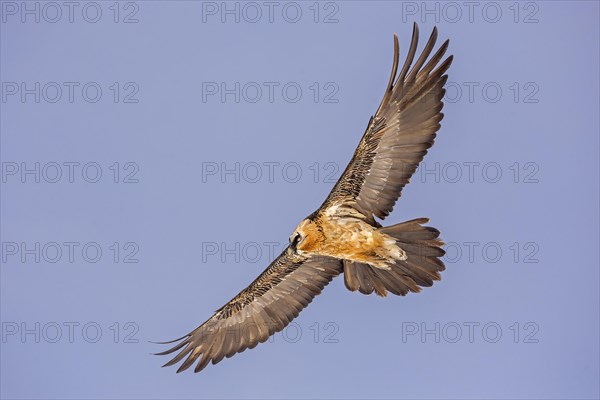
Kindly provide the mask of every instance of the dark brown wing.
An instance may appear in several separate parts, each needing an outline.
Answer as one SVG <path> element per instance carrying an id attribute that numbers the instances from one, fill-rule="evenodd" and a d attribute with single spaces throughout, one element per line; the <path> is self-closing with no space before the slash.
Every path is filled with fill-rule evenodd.
<path id="1" fill-rule="evenodd" d="M 448 46 L 448 40 L 444 42 L 435 54 L 426 62 L 434 47 L 437 37 L 437 28 L 434 29 L 420 56 L 411 68 L 416 52 L 418 40 L 418 28 L 415 23 L 411 43 L 406 60 L 399 74 L 397 75 L 399 52 L 398 38 L 394 34 L 394 61 L 390 78 L 384 97 L 374 117 L 372 117 L 351 161 L 321 208 L 325 209 L 337 202 L 342 202 L 351 205 L 371 220 L 376 216 L 383 219 L 391 212 L 404 187 L 433 143 L 443 117 L 441 112 L 443 105 L 442 99 L 445 93 L 446 73 L 452 61 L 452 55 L 441 62 Z"/>
<path id="2" fill-rule="evenodd" d="M 164 366 L 173 365 L 187 357 L 176 372 L 184 371 L 197 361 L 194 371 L 199 372 L 211 362 L 215 365 L 225 357 L 230 357 L 267 340 L 269 336 L 280 331 L 294 319 L 330 281 L 342 271 L 342 264 L 340 260 L 326 257 L 310 258 L 301 258 L 287 248 L 257 279 L 213 315 L 210 319 L 187 335 L 169 343 L 180 342 L 172 348 L 157 355 L 165 355 L 180 350 L 178 354 Z"/>

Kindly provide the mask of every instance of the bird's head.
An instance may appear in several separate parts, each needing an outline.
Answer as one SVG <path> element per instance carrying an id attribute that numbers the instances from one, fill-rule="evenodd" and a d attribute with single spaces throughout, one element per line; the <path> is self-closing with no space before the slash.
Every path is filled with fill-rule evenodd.
<path id="1" fill-rule="evenodd" d="M 316 223 L 309 219 L 304 219 L 297 227 L 294 232 L 289 238 L 290 246 L 294 252 L 301 254 L 304 252 L 311 252 L 315 253 L 319 250 L 319 246 L 324 240 L 324 236 Z"/>

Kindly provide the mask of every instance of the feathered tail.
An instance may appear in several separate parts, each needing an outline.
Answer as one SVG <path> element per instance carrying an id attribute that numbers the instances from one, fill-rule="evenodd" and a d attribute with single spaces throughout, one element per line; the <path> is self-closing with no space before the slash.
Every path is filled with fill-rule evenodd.
<path id="1" fill-rule="evenodd" d="M 398 244 L 407 254 L 408 258 L 404 261 L 399 261 L 388 270 L 371 267 L 370 265 L 348 261 L 344 261 L 344 276 L 346 287 L 352 291 L 359 291 L 364 294 L 370 294 L 374 292 L 380 296 L 386 296 L 388 291 L 394 294 L 403 296 L 409 292 L 417 292 L 421 290 L 420 286 L 425 287 L 432 286 L 433 281 L 441 279 L 440 272 L 446 269 L 441 259 L 445 252 L 441 247 L 444 243 L 438 238 L 440 232 L 434 228 L 421 225 L 428 222 L 428 218 L 420 218 L 391 226 L 379 228 L 379 231 L 387 234 L 395 238 Z"/>

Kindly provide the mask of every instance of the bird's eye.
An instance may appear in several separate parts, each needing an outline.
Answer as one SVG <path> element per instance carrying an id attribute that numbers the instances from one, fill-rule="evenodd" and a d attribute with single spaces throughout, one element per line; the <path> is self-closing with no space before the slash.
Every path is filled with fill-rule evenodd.
<path id="1" fill-rule="evenodd" d="M 302 236 L 299 234 L 301 233 L 296 233 L 293 237 L 294 238 L 290 237 L 290 242 L 292 247 L 296 247 L 298 243 L 300 243 L 302 239 Z"/>

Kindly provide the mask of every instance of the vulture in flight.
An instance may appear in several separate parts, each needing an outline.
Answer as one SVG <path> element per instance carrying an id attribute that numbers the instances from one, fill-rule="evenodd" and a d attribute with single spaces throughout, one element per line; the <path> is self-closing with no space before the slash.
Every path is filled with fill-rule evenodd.
<path id="1" fill-rule="evenodd" d="M 183 371 L 195 364 L 194 371 L 199 372 L 210 363 L 214 364 L 265 341 L 288 325 L 333 278 L 343 273 L 346 287 L 351 291 L 386 296 L 388 292 L 403 296 L 410 292 L 419 292 L 421 287 L 431 286 L 445 268 L 440 258 L 444 253 L 438 230 L 424 225 L 429 219 L 422 218 L 384 227 L 374 218 L 384 219 L 392 210 L 403 189 L 433 143 L 440 126 L 447 75 L 453 56 L 444 57 L 450 41 L 445 41 L 432 55 L 438 34 L 436 27 L 416 60 L 419 27 L 414 23 L 411 42 L 406 59 L 399 71 L 399 40 L 394 34 L 394 59 L 390 78 L 381 103 L 369 124 L 349 164 L 322 205 L 299 224 L 290 238 L 288 247 L 246 288 L 212 315 L 206 322 L 183 337 L 167 343 L 177 343 L 159 356 L 179 352 L 164 366 L 170 366 L 184 360 L 177 372 Z"/>

